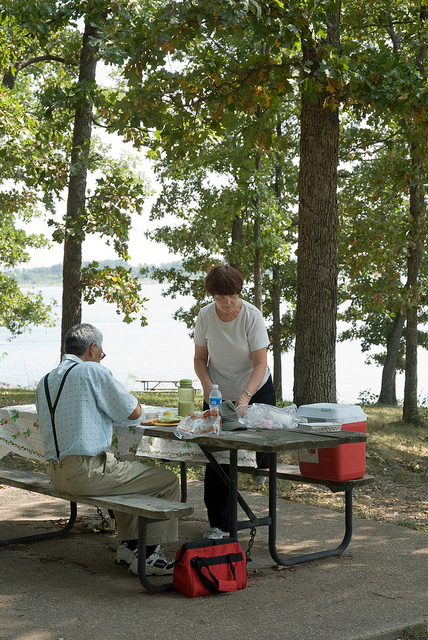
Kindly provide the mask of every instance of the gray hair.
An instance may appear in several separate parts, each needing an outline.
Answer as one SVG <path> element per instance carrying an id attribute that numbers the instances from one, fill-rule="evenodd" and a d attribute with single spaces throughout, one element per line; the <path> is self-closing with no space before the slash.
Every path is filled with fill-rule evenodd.
<path id="1" fill-rule="evenodd" d="M 83 355 L 91 345 L 95 344 L 100 348 L 102 347 L 103 337 L 102 333 L 97 328 L 90 324 L 82 323 L 73 326 L 68 332 L 65 339 L 65 352 L 79 356 Z"/>

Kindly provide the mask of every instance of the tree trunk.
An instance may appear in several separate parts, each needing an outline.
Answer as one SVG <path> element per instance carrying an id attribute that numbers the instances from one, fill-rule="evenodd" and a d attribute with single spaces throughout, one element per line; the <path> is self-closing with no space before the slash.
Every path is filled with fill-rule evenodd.
<path id="1" fill-rule="evenodd" d="M 337 306 L 337 240 L 338 230 L 337 179 L 339 124 L 338 109 L 323 105 L 328 93 L 324 91 L 314 103 L 304 93 L 302 97 L 301 117 L 299 191 L 299 225 L 297 277 L 296 331 L 294 370 L 294 401 L 298 406 L 307 403 L 336 402 L 336 328 Z M 314 74 L 319 64 L 315 48 L 304 50 L 304 63 L 310 63 Z M 331 29 L 330 39 L 336 46 L 339 30 L 339 13 Z"/>
<path id="2" fill-rule="evenodd" d="M 281 268 L 279 264 L 273 264 L 272 283 L 272 324 L 273 346 L 273 380 L 275 392 L 277 400 L 282 401 L 282 364 L 281 325 L 280 302 L 281 304 Z M 278 205 L 281 205 L 283 193 L 282 167 L 278 156 L 278 162 L 275 168 L 275 195 Z M 282 135 L 282 123 L 278 122 L 276 128 L 277 138 L 280 139 Z"/>
<path id="3" fill-rule="evenodd" d="M 381 390 L 379 395 L 378 402 L 382 404 L 393 405 L 397 405 L 396 388 L 396 367 L 405 319 L 405 315 L 398 313 L 395 316 L 392 326 L 387 338 L 387 346 L 385 362 L 383 366 L 382 375 Z"/>
<path id="4" fill-rule="evenodd" d="M 417 400 L 417 354 L 418 338 L 417 334 L 418 324 L 418 308 L 419 304 L 418 277 L 423 251 L 423 243 L 421 237 L 422 218 L 424 214 L 423 160 L 420 146 L 412 142 L 411 149 L 412 171 L 412 178 L 410 182 L 410 207 L 411 223 L 408 256 L 408 279 L 407 284 L 409 291 L 409 296 L 407 314 L 406 353 L 405 381 L 403 411 L 403 422 L 419 423 L 419 416 Z"/>
<path id="5" fill-rule="evenodd" d="M 411 162 L 412 168 L 409 193 L 410 197 L 410 211 L 411 223 L 408 259 L 408 286 L 410 291 L 407 315 L 405 386 L 404 391 L 403 414 L 403 422 L 420 423 L 417 400 L 417 380 L 418 308 L 420 301 L 418 282 L 419 269 L 421 264 L 424 246 L 425 230 L 422 237 L 421 229 L 425 224 L 425 215 L 424 150 L 423 143 L 419 140 L 411 143 Z M 426 65 L 426 55 L 427 51 L 426 36 L 426 24 L 428 16 L 428 8 L 421 1 L 420 6 L 420 45 L 415 60 L 417 69 L 423 78 L 427 80 Z"/>
<path id="6" fill-rule="evenodd" d="M 84 238 L 86 187 L 92 124 L 92 104 L 88 94 L 88 83 L 93 83 L 95 79 L 97 56 L 97 48 L 92 45 L 97 36 L 97 28 L 85 22 L 85 27 L 80 58 L 79 83 L 82 89 L 82 96 L 81 101 L 75 112 L 67 204 L 67 211 L 64 248 L 61 343 L 61 355 L 64 351 L 65 337 L 67 332 L 73 325 L 81 322 L 82 304 L 82 242 Z"/>
<path id="7" fill-rule="evenodd" d="M 416 306 L 408 310 L 407 315 L 406 350 L 405 384 L 404 389 L 403 416 L 403 422 L 417 424 L 420 422 L 417 398 L 417 328 L 418 324 L 417 315 L 417 308 Z"/>
<path id="8" fill-rule="evenodd" d="M 240 256 L 240 252 L 242 248 L 243 234 L 243 217 L 240 215 L 235 215 L 233 219 L 232 226 L 232 235 L 231 250 L 229 256 L 229 264 L 237 270 L 241 270 L 241 264 L 238 258 L 236 257 Z"/>
<path id="9" fill-rule="evenodd" d="M 262 289 L 262 276 L 261 251 L 260 247 L 261 241 L 261 227 L 260 214 L 261 198 L 259 193 L 257 193 L 256 202 L 256 213 L 253 228 L 254 252 L 254 265 L 253 269 L 254 275 L 254 303 L 257 308 L 261 310 L 263 306 Z M 261 167 L 261 152 L 258 150 L 256 154 L 256 181 L 258 178 L 258 173 Z"/>
<path id="10" fill-rule="evenodd" d="M 282 366 L 281 357 L 282 353 L 281 344 L 281 323 L 280 312 L 281 290 L 281 273 L 280 266 L 276 264 L 273 267 L 272 290 L 272 324 L 273 346 L 273 381 L 277 400 L 282 400 Z"/>

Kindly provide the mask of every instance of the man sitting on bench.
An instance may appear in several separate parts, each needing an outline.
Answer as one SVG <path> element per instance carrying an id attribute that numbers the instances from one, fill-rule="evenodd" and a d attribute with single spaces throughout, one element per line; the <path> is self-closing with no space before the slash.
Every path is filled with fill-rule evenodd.
<path id="1" fill-rule="evenodd" d="M 41 431 L 45 445 L 45 456 L 49 463 L 51 479 L 57 490 L 76 495 L 105 496 L 137 493 L 179 501 L 179 485 L 177 476 L 165 468 L 145 465 L 139 462 L 120 462 L 107 450 L 112 442 L 113 422 L 120 423 L 127 419 L 134 420 L 141 415 L 142 409 L 136 398 L 125 389 L 101 363 L 105 355 L 102 349 L 103 336 L 96 327 L 86 323 L 76 325 L 68 331 L 65 341 L 65 353 L 60 364 L 39 382 L 36 394 L 36 403 Z M 152 523 L 147 526 L 147 544 L 146 575 L 172 575 L 174 561 L 166 558 L 159 544 L 178 540 L 178 523 L 176 518 L 167 521 Z M 119 541 L 116 557 L 116 563 L 129 565 L 130 571 L 138 576 L 137 544 L 138 540 L 138 516 L 116 511 L 115 516 Z"/>

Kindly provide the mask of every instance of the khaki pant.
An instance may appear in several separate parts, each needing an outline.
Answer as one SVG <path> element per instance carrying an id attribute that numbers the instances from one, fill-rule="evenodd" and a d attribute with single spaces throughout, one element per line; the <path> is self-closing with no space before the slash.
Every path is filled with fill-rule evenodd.
<path id="1" fill-rule="evenodd" d="M 119 462 L 112 453 L 104 452 L 94 457 L 84 456 L 68 456 L 58 463 L 50 462 L 50 474 L 53 483 L 58 490 L 77 495 L 104 496 L 136 493 L 178 501 L 180 497 L 178 478 L 173 472 L 162 467 L 149 466 L 138 462 Z M 147 545 L 153 545 L 169 542 L 175 542 L 178 538 L 178 522 L 175 518 L 170 520 L 153 523 L 147 526 Z M 115 511 L 118 537 L 120 541 L 138 539 L 138 517 L 124 512 Z"/>

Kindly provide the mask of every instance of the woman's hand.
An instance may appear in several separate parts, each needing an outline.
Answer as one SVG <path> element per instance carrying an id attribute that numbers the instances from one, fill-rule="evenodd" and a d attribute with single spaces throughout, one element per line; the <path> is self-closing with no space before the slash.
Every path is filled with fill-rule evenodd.
<path id="1" fill-rule="evenodd" d="M 246 393 L 244 392 L 242 392 L 235 403 L 235 407 L 242 406 L 242 405 L 247 406 L 249 403 L 250 399 Z"/>

